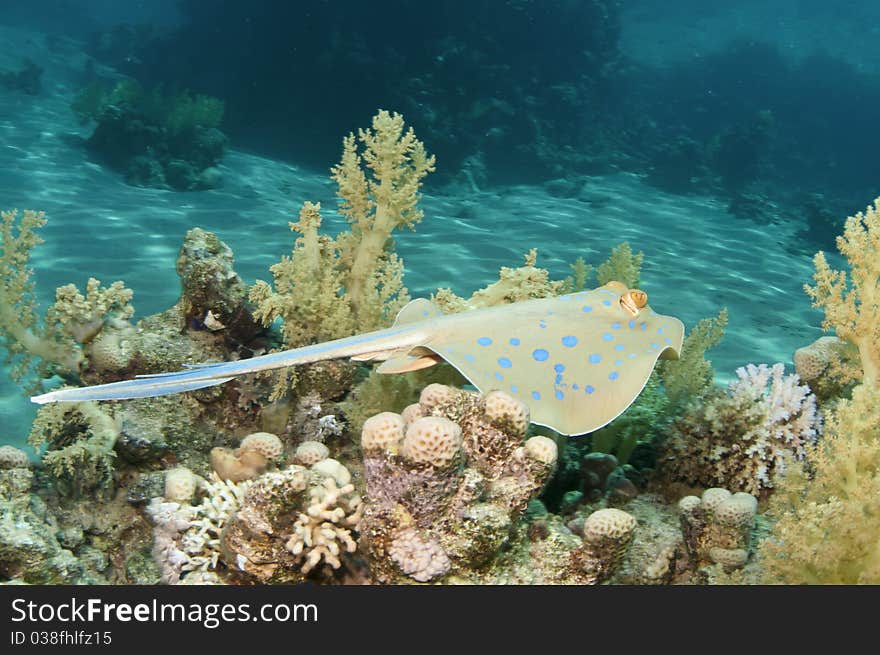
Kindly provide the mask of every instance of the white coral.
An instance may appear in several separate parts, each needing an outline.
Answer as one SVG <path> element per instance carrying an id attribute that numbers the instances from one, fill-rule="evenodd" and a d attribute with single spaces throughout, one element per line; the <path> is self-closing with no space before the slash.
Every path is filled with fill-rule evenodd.
<path id="1" fill-rule="evenodd" d="M 772 486 L 769 473 L 771 468 L 778 474 L 783 474 L 788 453 L 793 453 L 798 460 L 805 456 L 805 446 L 817 439 L 819 423 L 814 396 L 807 385 L 799 385 L 800 379 L 796 374 L 784 376 L 784 364 L 778 363 L 771 367 L 764 364 L 757 366 L 751 364 L 736 370 L 738 379 L 730 383 L 730 390 L 733 395 L 751 400 L 750 413 L 757 419 L 751 429 L 742 436 L 743 440 L 751 444 L 744 450 L 747 456 L 761 460 L 764 464 L 758 467 L 758 478 L 764 486 Z"/>
<path id="2" fill-rule="evenodd" d="M 152 499 L 146 510 L 154 523 L 154 538 L 153 557 L 162 570 L 162 581 L 168 584 L 178 584 L 185 573 L 192 571 L 206 571 L 216 568 L 220 553 L 220 535 L 226 523 L 237 512 L 246 491 L 251 484 L 250 480 L 237 483 L 222 480 L 215 475 L 211 481 L 204 485 L 206 493 L 199 505 L 193 505 L 167 502 L 161 497 Z"/>
<path id="3" fill-rule="evenodd" d="M 306 511 L 300 514 L 294 525 L 293 531 L 286 544 L 286 549 L 296 556 L 302 556 L 304 560 L 301 569 L 302 573 L 306 574 L 323 562 L 337 570 L 341 565 L 340 555 L 344 552 L 351 553 L 358 547 L 351 533 L 360 521 L 362 510 L 361 498 L 354 492 L 353 484 L 346 484 L 340 487 L 334 477 L 328 475 L 321 478 L 320 484 L 313 485 L 309 490 L 310 503 Z"/>

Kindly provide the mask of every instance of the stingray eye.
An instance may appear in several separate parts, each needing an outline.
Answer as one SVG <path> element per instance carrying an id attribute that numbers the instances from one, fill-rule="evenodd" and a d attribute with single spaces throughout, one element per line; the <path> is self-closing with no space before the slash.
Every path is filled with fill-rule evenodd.
<path id="1" fill-rule="evenodd" d="M 637 289 L 633 289 L 628 292 L 634 305 L 638 308 L 642 308 L 646 306 L 647 302 L 647 293 L 641 290 Z"/>

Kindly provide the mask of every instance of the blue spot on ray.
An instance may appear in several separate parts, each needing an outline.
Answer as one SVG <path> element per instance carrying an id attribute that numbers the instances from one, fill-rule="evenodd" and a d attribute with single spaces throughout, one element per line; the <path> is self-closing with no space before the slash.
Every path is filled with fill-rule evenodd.
<path id="1" fill-rule="evenodd" d="M 621 328 L 621 324 L 619 322 L 615 322 L 613 323 L 612 324 L 612 328 L 616 330 Z"/>
<path id="2" fill-rule="evenodd" d="M 579 389 L 579 385 L 576 383 L 572 384 L 572 390 L 577 390 Z"/>
<path id="3" fill-rule="evenodd" d="M 561 373 L 565 370 L 565 366 L 562 364 L 554 364 L 554 369 L 557 373 Z"/>
<path id="4" fill-rule="evenodd" d="M 625 348 L 626 347 L 622 344 L 616 344 L 614 347 L 615 350 L 619 351 L 623 351 Z"/>
<path id="5" fill-rule="evenodd" d="M 609 381 L 610 380 L 615 380 L 619 377 L 619 373 L 616 371 L 612 371 L 608 376 Z"/>
<path id="6" fill-rule="evenodd" d="M 503 380 L 503 375 L 500 373 L 496 372 L 494 375 L 495 378 L 500 381 L 501 380 Z"/>
<path id="7" fill-rule="evenodd" d="M 540 400 L 541 396 L 539 392 L 537 391 L 532 391 L 531 395 L 534 400 Z"/>
<path id="8" fill-rule="evenodd" d="M 509 368 L 513 365 L 510 359 L 506 357 L 501 357 L 497 359 L 499 366 L 503 368 Z"/>
<path id="9" fill-rule="evenodd" d="M 602 338 L 605 341 L 611 341 L 615 338 L 614 337 L 611 333 L 603 333 Z"/>
<path id="10" fill-rule="evenodd" d="M 470 354 L 466 354 L 462 356 L 465 360 L 471 363 L 475 362 L 475 357 Z"/>
<path id="11" fill-rule="evenodd" d="M 555 391 L 555 396 L 557 400 L 561 400 L 564 398 L 564 394 L 562 391 L 558 390 Z"/>
<path id="12" fill-rule="evenodd" d="M 620 366 L 623 364 L 623 360 L 618 359 L 614 361 L 616 366 Z"/>
<path id="13" fill-rule="evenodd" d="M 574 336 L 569 335 L 562 338 L 562 344 L 566 347 L 573 347 L 578 344 L 578 339 Z"/>
<path id="14" fill-rule="evenodd" d="M 518 388 L 516 385 L 512 385 L 511 388 L 511 392 L 515 394 L 518 393 Z"/>
<path id="15" fill-rule="evenodd" d="M 514 346 L 516 346 L 520 345 L 520 339 L 516 338 L 511 338 L 509 341 L 510 344 Z"/>
<path id="16" fill-rule="evenodd" d="M 590 394 L 594 393 L 595 389 L 592 385 L 586 385 L 585 390 L 586 394 Z"/>
<path id="17" fill-rule="evenodd" d="M 594 353 L 589 356 L 588 361 L 592 364 L 597 364 L 601 362 L 601 355 L 597 354 L 598 353 Z"/>
<path id="18" fill-rule="evenodd" d="M 548 351 L 544 349 L 537 349 L 533 351 L 532 355 L 535 360 L 541 362 L 548 360 L 549 355 Z"/>
<path id="19" fill-rule="evenodd" d="M 632 329 L 636 327 L 636 321 L 634 320 L 630 320 L 628 323 L 628 327 Z"/>
<path id="20" fill-rule="evenodd" d="M 582 307 L 582 311 L 585 312 L 591 312 L 593 308 L 591 306 L 587 305 L 586 305 Z"/>
<path id="21" fill-rule="evenodd" d="M 611 301 L 606 299 L 602 301 L 602 304 L 606 306 L 611 306 Z"/>
<path id="22" fill-rule="evenodd" d="M 481 337 L 477 339 L 477 343 L 482 346 L 487 346 L 492 344 L 492 339 L 488 337 Z"/>

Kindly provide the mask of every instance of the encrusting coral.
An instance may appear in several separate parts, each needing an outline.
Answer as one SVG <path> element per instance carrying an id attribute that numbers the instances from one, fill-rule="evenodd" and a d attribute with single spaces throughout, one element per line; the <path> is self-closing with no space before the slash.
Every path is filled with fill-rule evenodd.
<path id="1" fill-rule="evenodd" d="M 808 387 L 800 384 L 797 375 L 784 376 L 783 364 L 754 366 L 750 364 L 737 370 L 737 377 L 726 392 L 717 392 L 707 395 L 699 402 L 690 404 L 683 415 L 670 427 L 670 434 L 664 444 L 663 464 L 671 478 L 702 486 L 720 486 L 759 495 L 775 487 L 790 463 L 804 458 L 807 446 L 817 438 L 821 423 L 816 411 L 815 398 Z"/>

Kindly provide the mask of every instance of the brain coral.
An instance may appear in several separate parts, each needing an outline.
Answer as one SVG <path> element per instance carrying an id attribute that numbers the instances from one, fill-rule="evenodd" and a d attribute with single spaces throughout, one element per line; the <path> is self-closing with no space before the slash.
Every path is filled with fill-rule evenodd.
<path id="1" fill-rule="evenodd" d="M 441 417 L 424 417 L 417 420 L 408 427 L 404 439 L 401 450 L 403 457 L 415 463 L 428 463 L 439 468 L 445 467 L 452 463 L 461 446 L 462 438 L 462 431 L 459 425 L 448 419 Z"/>
<path id="2" fill-rule="evenodd" d="M 365 452 L 387 450 L 396 452 L 404 438 L 405 422 L 401 415 L 391 412 L 383 412 L 367 419 L 363 424 L 361 440 L 362 447 Z"/>
<path id="3" fill-rule="evenodd" d="M 260 453 L 269 461 L 277 460 L 283 452 L 283 445 L 280 439 L 276 435 L 265 432 L 258 432 L 250 434 L 243 439 L 239 447 L 239 451 L 255 451 Z"/>
<path id="4" fill-rule="evenodd" d="M 10 445 L 0 446 L 0 470 L 9 469 L 20 469 L 29 468 L 30 463 L 27 454 L 23 451 Z"/>
<path id="5" fill-rule="evenodd" d="M 305 466 L 311 466 L 325 459 L 329 456 L 329 449 L 323 443 L 315 441 L 303 441 L 297 448 L 294 454 L 293 458 L 296 463 Z"/>

